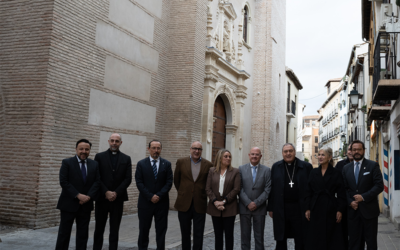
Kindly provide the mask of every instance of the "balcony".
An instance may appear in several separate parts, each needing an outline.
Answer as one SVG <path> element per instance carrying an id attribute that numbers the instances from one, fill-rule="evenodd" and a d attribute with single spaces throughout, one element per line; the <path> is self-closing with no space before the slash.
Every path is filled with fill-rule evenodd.
<path id="1" fill-rule="evenodd" d="M 339 157 L 339 151 L 334 151 L 333 156 L 333 158 L 335 158 Z"/>
<path id="2" fill-rule="evenodd" d="M 344 124 L 343 126 L 342 124 L 340 127 L 340 132 L 343 133 L 345 128 Z"/>
<path id="3" fill-rule="evenodd" d="M 369 111 L 368 116 L 369 120 L 385 120 L 389 118 L 389 114 L 391 107 L 391 100 L 397 100 L 400 93 L 400 80 L 397 78 L 396 71 L 397 55 L 396 57 L 397 39 L 392 38 L 400 33 L 394 33 L 379 32 L 374 51 L 374 61 L 373 84 L 372 88 L 373 104 Z"/>
<path id="4" fill-rule="evenodd" d="M 295 118 L 296 110 L 296 104 L 293 100 L 292 102 L 288 97 L 287 100 L 287 111 L 286 115 L 289 119 L 291 118 Z"/>
<path id="5" fill-rule="evenodd" d="M 351 134 L 349 135 L 350 139 L 350 143 L 354 141 L 355 140 L 359 140 L 365 142 L 365 129 L 364 125 L 356 125 L 355 127 L 354 125 L 351 131 Z"/>
<path id="6" fill-rule="evenodd" d="M 339 127 L 338 127 L 336 128 L 335 129 L 335 135 L 339 134 Z"/>
<path id="7" fill-rule="evenodd" d="M 335 116 L 338 115 L 338 110 L 336 109 L 335 108 L 334 113 Z"/>

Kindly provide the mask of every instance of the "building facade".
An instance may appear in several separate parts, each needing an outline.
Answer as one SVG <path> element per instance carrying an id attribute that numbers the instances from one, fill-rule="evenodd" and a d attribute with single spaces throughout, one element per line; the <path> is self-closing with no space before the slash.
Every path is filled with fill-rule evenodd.
<path id="1" fill-rule="evenodd" d="M 377 161 L 380 165 L 382 170 L 384 182 L 384 191 L 380 201 L 383 213 L 393 221 L 396 227 L 400 229 L 400 137 L 400 73 L 398 59 L 400 55 L 398 47 L 398 43 L 400 32 L 399 11 L 399 7 L 394 0 L 372 1 L 362 0 L 362 39 L 368 42 L 368 52 L 366 56 L 368 59 L 364 76 L 369 78 L 368 86 L 364 86 L 365 105 L 358 103 L 358 108 L 363 109 L 366 113 L 367 131 L 366 137 L 369 141 L 368 145 L 369 151 L 370 159 Z"/>
<path id="2" fill-rule="evenodd" d="M 188 156 L 191 142 L 199 139 L 203 145 L 203 157 L 211 161 L 220 147 L 232 151 L 234 167 L 248 161 L 247 154 L 252 146 L 259 146 L 264 154 L 261 163 L 270 166 L 281 157 L 280 149 L 285 140 L 286 113 L 285 106 L 285 18 L 286 0 L 233 0 L 229 1 L 205 0 L 112 0 L 90 1 L 23 1 L 2 2 L 0 10 L 0 31 L 2 38 L 0 60 L 0 132 L 8 146 L 0 152 L 0 187 L 5 192 L 0 202 L 0 221 L 33 228 L 55 226 L 59 221 L 59 211 L 55 209 L 61 189 L 57 181 L 61 160 L 74 155 L 75 142 L 83 137 L 93 142 L 91 157 L 108 148 L 107 139 L 112 132 L 121 133 L 123 142 L 121 150 L 132 157 L 134 172 L 137 161 L 148 156 L 146 146 L 151 139 L 161 139 L 163 148 L 161 156 L 172 162 L 173 169 L 178 158 Z M 135 213 L 138 193 L 134 180 L 128 190 L 130 199 L 125 205 L 125 213 Z M 172 209 L 176 196 L 176 191 L 173 187 L 170 193 Z"/>
<path id="3" fill-rule="evenodd" d="M 297 142 L 298 124 L 299 119 L 301 120 L 302 116 L 298 113 L 299 107 L 299 95 L 300 91 L 303 87 L 300 82 L 298 78 L 291 68 L 286 67 L 286 78 L 287 82 L 286 89 L 286 129 L 285 133 L 286 137 L 286 143 L 292 143 L 297 148 Z"/>
<path id="4" fill-rule="evenodd" d="M 304 156 L 304 160 L 305 160 L 312 164 L 314 168 L 318 167 L 318 159 L 317 157 L 319 148 L 318 147 L 319 142 L 320 138 L 319 133 L 319 125 L 318 118 L 319 120 L 319 115 L 312 115 L 310 116 L 303 116 L 302 123 L 303 121 L 302 128 L 302 151 Z"/>
<path id="5" fill-rule="evenodd" d="M 319 119 L 320 121 L 320 132 L 321 140 L 319 144 L 319 148 L 328 147 L 332 148 L 333 154 L 333 158 L 335 165 L 339 158 L 339 150 L 341 146 L 340 139 L 342 133 L 340 128 L 341 120 L 339 116 L 340 106 L 340 95 L 343 87 L 342 78 L 336 78 L 328 81 L 325 86 L 327 90 L 327 98 L 321 107 L 318 111 L 320 115 Z"/>

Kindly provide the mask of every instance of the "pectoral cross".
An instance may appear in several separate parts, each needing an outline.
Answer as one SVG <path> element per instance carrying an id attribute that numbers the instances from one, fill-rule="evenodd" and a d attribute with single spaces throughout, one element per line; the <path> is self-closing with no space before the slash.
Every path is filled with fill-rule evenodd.
<path id="1" fill-rule="evenodd" d="M 292 181 L 291 181 L 289 184 L 291 187 L 292 189 L 294 184 Z"/>

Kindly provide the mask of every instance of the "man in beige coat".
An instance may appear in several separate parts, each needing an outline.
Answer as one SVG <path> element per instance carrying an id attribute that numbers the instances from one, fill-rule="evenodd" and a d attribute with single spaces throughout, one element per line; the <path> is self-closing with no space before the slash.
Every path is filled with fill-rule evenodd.
<path id="1" fill-rule="evenodd" d="M 190 156 L 183 158 L 177 160 L 174 176 L 174 184 L 178 192 L 178 196 L 174 206 L 178 211 L 178 216 L 180 224 L 182 240 L 182 250 L 191 249 L 191 236 L 192 220 L 193 222 L 193 250 L 201 250 L 203 245 L 203 238 L 207 205 L 207 196 L 205 190 L 209 169 L 213 166 L 211 162 L 201 157 L 202 153 L 202 146 L 200 142 L 196 141 L 192 143 L 190 150 Z"/>

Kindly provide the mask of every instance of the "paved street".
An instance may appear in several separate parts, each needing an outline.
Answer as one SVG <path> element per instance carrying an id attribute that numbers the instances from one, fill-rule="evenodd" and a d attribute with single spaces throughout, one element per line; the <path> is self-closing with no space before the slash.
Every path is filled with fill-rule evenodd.
<path id="1" fill-rule="evenodd" d="M 38 249 L 43 250 L 50 249 L 54 249 L 56 239 L 58 230 L 58 227 L 46 228 L 48 229 L 30 230 L 21 229 L 15 230 L 4 228 L 0 231 L 0 237 L 2 241 L 0 244 L 0 250 L 34 250 Z M 379 250 L 400 250 L 400 232 L 395 229 L 388 219 L 381 216 L 379 219 L 379 233 L 378 238 Z M 136 250 L 138 233 L 138 223 L 137 214 L 123 217 L 120 233 L 120 250 Z M 180 233 L 178 220 L 176 211 L 170 211 L 169 220 L 169 228 L 167 234 L 166 244 L 168 249 L 177 250 L 181 250 L 180 243 Z M 212 229 L 212 224 L 210 216 L 207 216 L 203 250 L 214 250 L 214 235 Z M 273 239 L 272 228 L 272 220 L 267 216 L 265 231 L 265 244 L 266 250 L 271 250 L 275 248 L 275 243 Z M 240 249 L 240 224 L 237 216 L 237 222 L 235 225 L 235 242 L 234 249 Z M 88 244 L 88 249 L 92 248 L 93 243 L 94 221 L 90 225 L 90 238 Z M 153 226 L 150 237 L 150 249 L 155 249 L 155 234 Z M 75 249 L 75 236 L 74 238 L 75 231 L 73 231 L 70 244 L 70 250 Z M 107 235 L 103 249 L 108 249 Z M 293 249 L 293 241 L 289 242 L 290 249 Z M 252 245 L 254 249 L 254 242 L 252 242 Z"/>

